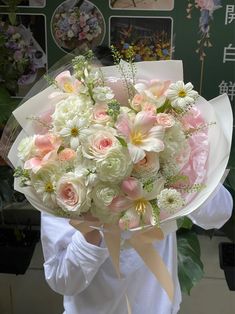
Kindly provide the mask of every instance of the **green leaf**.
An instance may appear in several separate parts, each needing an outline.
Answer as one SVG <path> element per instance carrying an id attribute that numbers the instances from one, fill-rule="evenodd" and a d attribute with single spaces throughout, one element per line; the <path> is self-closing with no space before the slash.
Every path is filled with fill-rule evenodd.
<path id="1" fill-rule="evenodd" d="M 186 217 L 182 217 L 178 219 L 177 218 L 177 223 L 178 229 L 181 228 L 187 229 L 191 229 L 193 225 L 192 221 L 189 218 L 185 216 Z"/>
<path id="2" fill-rule="evenodd" d="M 183 232 L 181 231 L 177 233 L 178 259 L 178 272 L 180 284 L 182 292 L 189 294 L 192 288 L 200 281 L 204 274 L 203 269 L 203 265 L 200 258 L 200 245 L 196 234 L 191 231 L 187 230 Z"/>
<path id="3" fill-rule="evenodd" d="M 127 147 L 127 143 L 126 142 L 123 138 L 116 136 L 116 137 L 120 143 L 123 147 Z"/>

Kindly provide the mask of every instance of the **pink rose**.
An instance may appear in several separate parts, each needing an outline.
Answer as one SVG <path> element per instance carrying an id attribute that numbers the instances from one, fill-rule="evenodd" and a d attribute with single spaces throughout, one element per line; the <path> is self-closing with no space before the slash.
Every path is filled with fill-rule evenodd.
<path id="1" fill-rule="evenodd" d="M 90 198 L 82 178 L 77 177 L 72 173 L 68 173 L 62 177 L 58 182 L 57 184 L 56 195 L 56 200 L 58 204 L 63 210 L 77 212 L 77 214 L 79 214 L 88 210 L 90 206 Z"/>
<path id="2" fill-rule="evenodd" d="M 139 112 L 140 110 L 141 112 L 141 105 L 145 99 L 145 97 L 144 96 L 140 94 L 136 94 L 133 99 L 131 103 L 131 107 L 135 110 Z"/>
<path id="3" fill-rule="evenodd" d="M 105 124 L 111 120 L 109 115 L 107 114 L 108 106 L 105 104 L 97 104 L 94 106 L 93 113 L 93 119 L 96 123 L 101 124 Z"/>
<path id="4" fill-rule="evenodd" d="M 74 207 L 78 202 L 79 198 L 76 190 L 73 184 L 68 182 L 66 182 L 60 186 L 60 188 L 58 192 L 58 196 L 66 205 Z"/>
<path id="5" fill-rule="evenodd" d="M 142 110 L 145 111 L 151 112 L 151 113 L 155 114 L 156 112 L 156 107 L 153 103 L 149 102 L 145 102 L 142 106 Z"/>
<path id="6" fill-rule="evenodd" d="M 157 119 L 157 123 L 162 126 L 166 128 L 168 128 L 172 127 L 175 123 L 175 121 L 172 115 L 163 113 L 158 113 L 156 119 Z"/>
<path id="7" fill-rule="evenodd" d="M 81 133 L 80 136 L 81 142 L 82 140 L 83 153 L 86 158 L 92 159 L 96 159 L 96 160 L 105 158 L 110 151 L 114 149 L 120 149 L 120 146 L 121 147 L 119 142 L 115 136 L 117 135 L 114 129 L 113 128 L 97 124 L 92 126 L 88 129 L 84 129 Z"/>

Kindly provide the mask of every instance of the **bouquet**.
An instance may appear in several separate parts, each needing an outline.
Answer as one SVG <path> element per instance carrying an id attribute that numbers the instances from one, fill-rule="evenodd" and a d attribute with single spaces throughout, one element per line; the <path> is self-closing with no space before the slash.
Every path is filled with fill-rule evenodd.
<path id="1" fill-rule="evenodd" d="M 101 15 L 97 9 L 91 4 L 85 1 L 80 8 L 75 6 L 67 10 L 61 8 L 55 15 L 53 21 L 53 32 L 57 41 L 61 46 L 65 48 L 72 49 L 76 48 L 80 44 L 85 43 L 92 46 L 93 40 L 101 36 L 102 30 L 103 20 Z"/>
<path id="2" fill-rule="evenodd" d="M 8 24 L 7 22 L 1 21 L 0 24 L 0 37 L 3 43 L 1 48 L 2 56 L 2 61 L 0 66 L 1 70 L 0 81 L 2 80 L 6 82 L 6 86 L 12 91 L 15 92 L 17 88 L 17 85 L 24 85 L 28 84 L 33 83 L 36 77 L 39 68 L 44 68 L 46 63 L 46 59 L 45 54 L 33 37 L 30 30 L 26 29 L 24 25 L 13 26 Z"/>
<path id="3" fill-rule="evenodd" d="M 118 256 L 118 242 L 116 235 L 126 231 L 133 232 L 133 239 L 129 242 L 141 255 L 145 254 L 138 246 L 154 241 L 148 235 L 152 232 L 160 239 L 159 228 L 164 229 L 167 221 L 174 221 L 179 217 L 189 214 L 205 202 L 215 189 L 223 176 L 229 156 L 232 130 L 232 116 L 229 100 L 225 95 L 213 100 L 211 104 L 198 95 L 191 83 L 184 83 L 182 79 L 182 65 L 180 61 L 131 62 L 127 63 L 122 61 L 117 65 L 103 68 L 91 66 L 92 55 L 78 56 L 73 61 L 73 72 L 63 71 L 52 80 L 50 86 L 27 101 L 14 111 L 14 115 L 23 128 L 11 149 L 9 159 L 16 168 L 15 189 L 25 194 L 28 200 L 38 209 L 59 216 L 77 220 L 83 231 L 87 232 L 93 227 L 102 227 L 110 232 L 105 234 L 112 257 Z M 140 235 L 146 231 L 147 238 Z M 154 271 L 151 261 L 148 266 Z M 113 246 L 117 247 L 113 254 Z"/>

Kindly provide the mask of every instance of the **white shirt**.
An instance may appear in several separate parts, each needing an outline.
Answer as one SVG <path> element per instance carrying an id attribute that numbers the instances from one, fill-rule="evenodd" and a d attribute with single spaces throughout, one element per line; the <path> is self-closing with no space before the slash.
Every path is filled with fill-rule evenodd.
<path id="1" fill-rule="evenodd" d="M 132 248 L 121 250 L 120 259 L 120 266 L 122 278 L 118 279 L 107 250 L 103 242 L 100 247 L 91 244 L 87 242 L 81 233 L 72 227 L 67 219 L 55 217 L 42 212 L 41 229 L 41 236 L 45 261 L 44 266 L 46 279 L 51 288 L 64 296 L 64 314 L 127 314 L 126 294 L 130 302 L 133 314 L 175 314 L 179 311 L 181 300 L 181 295 L 177 271 L 177 251 L 176 236 L 175 232 L 168 235 L 164 240 L 155 242 L 155 246 L 165 263 L 172 276 L 175 289 L 175 293 L 173 303 L 171 303 L 167 295 L 151 272 L 147 269 L 139 255 Z M 232 209 L 232 200 L 231 196 L 223 186 L 214 197 L 213 199 L 205 204 L 190 216 L 193 221 L 204 228 L 208 229 L 213 228 L 219 228 L 229 219 Z"/>

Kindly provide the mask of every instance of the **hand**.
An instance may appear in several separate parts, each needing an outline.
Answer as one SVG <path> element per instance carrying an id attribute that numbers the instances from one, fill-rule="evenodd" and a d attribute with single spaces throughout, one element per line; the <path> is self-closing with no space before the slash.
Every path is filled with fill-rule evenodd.
<path id="1" fill-rule="evenodd" d="M 98 246 L 100 245 L 102 238 L 100 232 L 96 229 L 94 229 L 90 231 L 84 234 L 83 233 L 84 237 L 88 243 Z M 82 218 L 86 221 L 97 221 L 99 220 L 95 218 L 88 212 L 89 213 L 85 213 Z M 79 220 L 73 219 L 71 219 L 70 222 L 71 225 L 75 228 L 80 231 L 78 225 L 79 227 Z"/>

